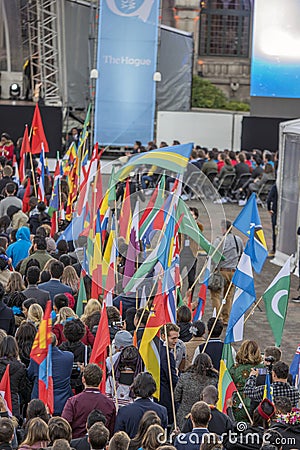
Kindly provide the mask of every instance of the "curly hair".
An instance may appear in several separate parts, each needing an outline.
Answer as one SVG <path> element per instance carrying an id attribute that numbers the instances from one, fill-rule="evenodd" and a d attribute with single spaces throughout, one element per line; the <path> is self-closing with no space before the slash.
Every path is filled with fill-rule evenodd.
<path id="1" fill-rule="evenodd" d="M 188 371 L 205 377 L 206 376 L 217 376 L 218 372 L 214 369 L 212 361 L 209 355 L 205 353 L 200 353 L 196 358 L 194 362 L 190 368 L 189 367 Z"/>
<path id="2" fill-rule="evenodd" d="M 250 340 L 245 340 L 240 347 L 236 355 L 236 362 L 239 364 L 247 364 L 256 365 L 261 363 L 262 362 L 262 358 L 261 354 L 260 349 L 256 341 Z"/>

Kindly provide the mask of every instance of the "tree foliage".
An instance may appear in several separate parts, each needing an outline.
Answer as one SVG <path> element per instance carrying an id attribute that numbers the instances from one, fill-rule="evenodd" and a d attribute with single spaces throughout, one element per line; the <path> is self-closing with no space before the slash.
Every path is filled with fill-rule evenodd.
<path id="1" fill-rule="evenodd" d="M 192 107 L 214 109 L 218 109 L 240 111 L 249 111 L 249 105 L 246 103 L 235 101 L 228 101 L 224 93 L 218 88 L 209 81 L 198 76 L 193 77 L 192 96 Z"/>

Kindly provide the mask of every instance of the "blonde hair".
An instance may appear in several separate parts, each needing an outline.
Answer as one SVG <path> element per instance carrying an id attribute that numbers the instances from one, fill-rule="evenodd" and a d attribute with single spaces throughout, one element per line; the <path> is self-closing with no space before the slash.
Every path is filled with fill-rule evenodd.
<path id="1" fill-rule="evenodd" d="M 26 445 L 31 446 L 38 442 L 49 441 L 49 436 L 48 427 L 46 423 L 41 418 L 37 417 L 33 418 L 28 422 L 27 435 L 25 439 L 22 443 L 21 446 Z"/>
<path id="2" fill-rule="evenodd" d="M 145 450 L 155 450 L 163 443 L 163 439 L 165 435 L 165 431 L 164 430 L 161 426 L 157 424 L 152 424 L 154 425 L 150 425 L 143 438 L 141 447 Z"/>
<path id="3" fill-rule="evenodd" d="M 43 269 L 43 271 L 46 271 L 50 273 L 51 264 L 55 261 L 57 261 L 53 258 L 51 259 L 49 259 L 46 263 Z"/>
<path id="4" fill-rule="evenodd" d="M 19 292 L 25 290 L 25 286 L 21 275 L 19 272 L 11 272 L 6 288 L 6 292 L 9 293 Z"/>
<path id="5" fill-rule="evenodd" d="M 236 362 L 239 364 L 247 364 L 256 365 L 261 363 L 262 359 L 260 349 L 256 341 L 250 340 L 245 340 L 240 347 L 236 355 Z"/>
<path id="6" fill-rule="evenodd" d="M 61 323 L 66 321 L 69 318 L 78 318 L 78 317 L 73 310 L 69 307 L 62 307 L 59 311 L 57 318 L 57 323 Z"/>
<path id="7" fill-rule="evenodd" d="M 45 230 L 46 234 L 46 237 L 50 237 L 51 233 L 51 226 L 47 224 L 42 224 L 41 227 Z"/>
<path id="8" fill-rule="evenodd" d="M 29 321 L 33 322 L 36 327 L 38 327 L 40 324 L 43 318 L 44 313 L 42 308 L 39 304 L 35 303 L 31 305 L 30 306 L 28 310 L 28 315 L 27 317 Z"/>
<path id="9" fill-rule="evenodd" d="M 67 285 L 71 288 L 74 293 L 76 293 L 78 292 L 79 282 L 79 278 L 75 269 L 71 266 L 66 266 L 64 269 L 61 279 L 61 281 L 62 283 Z"/>
<path id="10" fill-rule="evenodd" d="M 101 311 L 101 305 L 99 301 L 95 299 L 89 299 L 87 303 L 84 310 L 84 314 L 81 317 L 81 319 L 84 323 L 90 315 L 97 311 Z"/>

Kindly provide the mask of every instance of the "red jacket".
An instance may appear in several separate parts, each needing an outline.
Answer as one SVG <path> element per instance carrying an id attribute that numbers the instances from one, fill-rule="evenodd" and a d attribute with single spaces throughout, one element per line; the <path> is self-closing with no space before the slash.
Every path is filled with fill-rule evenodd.
<path id="1" fill-rule="evenodd" d="M 55 335 L 57 339 L 57 347 L 59 347 L 62 343 L 66 341 L 66 339 L 63 332 L 63 325 L 60 323 L 54 325 L 53 330 L 52 330 Z M 94 336 L 86 325 L 85 326 L 86 332 L 84 336 L 81 341 L 83 344 L 88 345 L 92 348 L 94 343 L 95 338 Z"/>

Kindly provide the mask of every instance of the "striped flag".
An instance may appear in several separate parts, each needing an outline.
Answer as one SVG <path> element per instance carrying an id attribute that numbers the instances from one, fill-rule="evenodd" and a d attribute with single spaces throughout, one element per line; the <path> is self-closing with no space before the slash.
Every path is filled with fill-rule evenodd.
<path id="1" fill-rule="evenodd" d="M 290 374 L 292 375 L 293 379 L 293 384 L 298 388 L 299 388 L 300 382 L 300 345 L 298 345 L 297 349 L 293 358 L 290 368 Z"/>
<path id="2" fill-rule="evenodd" d="M 132 217 L 131 209 L 130 192 L 129 177 L 126 182 L 122 204 L 119 220 L 119 236 L 124 238 L 126 243 L 128 244 L 129 242 L 130 232 Z"/>
<path id="3" fill-rule="evenodd" d="M 44 201 L 45 199 L 45 155 L 43 143 L 42 144 L 41 151 L 37 171 L 39 174 L 40 175 L 38 189 L 38 198 L 40 201 Z"/>
<path id="4" fill-rule="evenodd" d="M 236 270 L 231 281 L 236 287 L 225 339 L 224 343 L 236 342 L 243 339 L 244 315 L 250 306 L 254 303 L 256 296 L 251 261 L 252 263 L 252 258 L 254 242 L 254 234 L 252 231 L 244 251 L 240 259 Z"/>
<path id="5" fill-rule="evenodd" d="M 270 401 L 273 402 L 273 390 L 271 384 L 271 379 L 270 374 L 271 373 L 267 372 L 265 380 L 265 384 L 264 389 L 263 399 L 266 398 Z"/>
<path id="6" fill-rule="evenodd" d="M 230 344 L 224 344 L 223 348 L 222 357 L 220 364 L 219 374 L 218 391 L 218 401 L 217 406 L 218 410 L 222 411 L 222 412 L 226 413 L 227 407 L 227 400 L 232 398 L 233 393 L 238 390 L 235 385 L 229 372 L 234 363 L 232 353 L 232 349 Z"/>
<path id="7" fill-rule="evenodd" d="M 161 327 L 166 323 L 164 304 L 164 296 L 162 292 L 162 283 L 159 279 L 157 293 L 153 302 L 153 309 L 151 311 L 145 327 L 139 350 L 147 371 L 151 373 L 156 383 L 157 391 L 153 394 L 159 401 L 160 385 L 160 359 L 159 350 L 154 340 Z"/>
<path id="8" fill-rule="evenodd" d="M 206 304 L 207 292 L 211 269 L 211 257 L 208 257 L 206 267 L 204 274 L 204 279 L 202 284 L 201 284 L 198 296 L 198 302 L 197 307 L 194 312 L 193 315 L 193 321 L 201 320 L 204 314 L 204 312 Z"/>
<path id="9" fill-rule="evenodd" d="M 45 405 L 47 405 L 51 414 L 53 414 L 54 406 L 53 388 L 52 367 L 52 340 L 51 336 L 52 330 L 51 305 L 51 301 L 48 301 L 43 319 L 40 325 L 31 350 L 30 357 L 32 359 L 39 365 L 38 370 L 39 376 L 38 383 L 39 399 L 43 401 Z"/>

